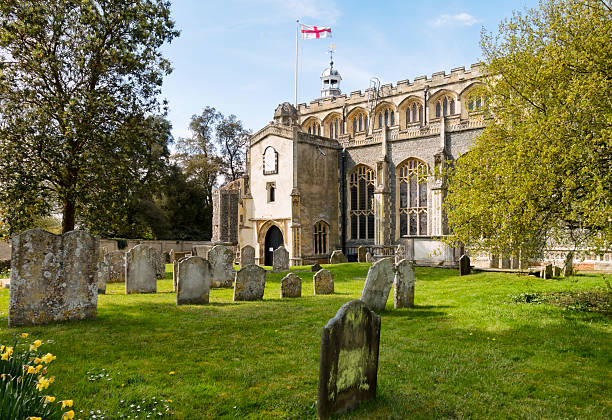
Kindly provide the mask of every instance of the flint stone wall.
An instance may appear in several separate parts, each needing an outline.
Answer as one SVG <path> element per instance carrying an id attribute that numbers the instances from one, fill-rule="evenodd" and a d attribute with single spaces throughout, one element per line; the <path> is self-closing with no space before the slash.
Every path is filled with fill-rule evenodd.
<path id="1" fill-rule="evenodd" d="M 126 294 L 143 293 L 157 293 L 157 277 L 156 279 L 158 259 L 157 254 L 154 249 L 147 245 L 141 244 L 129 250 L 126 256 Z"/>
<path id="2" fill-rule="evenodd" d="M 211 280 L 211 272 L 209 262 L 201 257 L 195 256 L 183 259 L 176 263 L 178 266 L 178 278 L 176 290 L 176 297 L 177 305 L 190 304 L 205 304 L 209 303 L 209 299 Z"/>
<path id="3" fill-rule="evenodd" d="M 335 317 L 331 319 L 323 329 L 321 343 L 317 411 L 318 417 L 324 419 L 336 414 L 340 414 L 376 397 L 381 318 L 366 307 L 364 303 L 358 300 L 352 300 L 341 307 Z"/>
<path id="4" fill-rule="evenodd" d="M 108 252 L 105 256 L 105 261 L 109 267 L 109 278 L 108 283 L 112 283 L 125 282 L 125 253 L 122 251 L 114 251 Z"/>
<path id="5" fill-rule="evenodd" d="M 395 268 L 394 291 L 394 308 L 399 309 L 397 308 L 414 307 L 415 274 L 413 264 L 411 261 L 404 259 L 397 264 Z"/>
<path id="6" fill-rule="evenodd" d="M 30 229 L 12 238 L 12 250 L 9 301 L 9 326 L 33 325 L 70 320 L 95 318 L 97 313 L 97 264 L 99 257 L 99 239 L 83 231 L 71 231 L 59 236 L 40 229 Z"/>
<path id="7" fill-rule="evenodd" d="M 266 269 L 253 264 L 244 267 L 236 273 L 235 284 L 234 288 L 233 301 L 251 301 L 263 299 L 265 288 Z"/>
<path id="8" fill-rule="evenodd" d="M 285 249 L 282 245 L 273 251 L 273 271 L 285 271 L 289 270 L 289 252 Z"/>
<path id="9" fill-rule="evenodd" d="M 334 294 L 334 281 L 333 274 L 329 271 L 325 269 L 320 269 L 313 277 L 313 282 L 314 294 L 317 295 Z"/>
<path id="10" fill-rule="evenodd" d="M 210 264 L 212 277 L 211 280 L 211 287 L 213 288 L 232 287 L 235 273 L 233 266 L 233 260 L 234 256 L 232 248 L 224 245 L 216 245 L 208 252 L 208 260 Z"/>
<path id="11" fill-rule="evenodd" d="M 280 298 L 297 298 L 301 297 L 302 283 L 302 279 L 295 274 L 291 272 L 286 275 L 281 281 L 281 285 Z"/>
<path id="12" fill-rule="evenodd" d="M 368 272 L 360 298 L 370 309 L 379 311 L 385 308 L 394 279 L 394 265 L 391 258 L 385 258 L 378 261 L 371 266 Z"/>

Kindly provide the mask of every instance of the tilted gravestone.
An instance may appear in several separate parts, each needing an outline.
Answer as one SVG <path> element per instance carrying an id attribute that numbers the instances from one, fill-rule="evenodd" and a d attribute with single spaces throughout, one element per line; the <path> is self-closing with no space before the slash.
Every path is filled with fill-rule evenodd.
<path id="1" fill-rule="evenodd" d="M 157 293 L 157 273 L 158 255 L 153 248 L 144 244 L 140 244 L 129 250 L 126 255 L 126 275 L 125 286 L 126 294 L 149 293 Z"/>
<path id="2" fill-rule="evenodd" d="M 414 302 L 415 276 L 413 264 L 410 260 L 403 259 L 395 266 L 394 291 L 394 308 L 414 307 Z"/>
<path id="3" fill-rule="evenodd" d="M 245 245 L 241 250 L 240 255 L 240 264 L 241 268 L 250 265 L 254 265 L 255 263 L 255 248 L 249 245 Z"/>
<path id="4" fill-rule="evenodd" d="M 289 252 L 285 249 L 282 245 L 273 251 L 273 271 L 287 271 L 289 268 Z"/>
<path id="5" fill-rule="evenodd" d="M 366 255 L 366 263 L 374 263 L 374 259 L 371 253 L 369 252 L 367 252 Z"/>
<path id="6" fill-rule="evenodd" d="M 209 262 L 201 257 L 194 256 L 183 259 L 177 263 L 178 267 L 178 277 L 176 291 L 176 299 L 177 305 L 190 304 L 205 304 L 209 303 L 209 297 L 211 281 L 211 273 Z"/>
<path id="7" fill-rule="evenodd" d="M 99 257 L 99 239 L 83 231 L 71 231 L 59 236 L 40 229 L 31 229 L 13 237 L 12 245 L 9 302 L 9 326 L 33 325 L 70 320 L 95 318 L 97 313 L 97 264 Z"/>
<path id="8" fill-rule="evenodd" d="M 314 294 L 317 295 L 334 294 L 334 281 L 333 274 L 329 271 L 325 269 L 320 269 L 313 277 L 313 282 Z"/>
<path id="9" fill-rule="evenodd" d="M 348 262 L 348 261 L 346 257 L 341 250 L 334 250 L 331 255 L 330 258 L 330 264 L 335 264 L 344 263 Z"/>
<path id="10" fill-rule="evenodd" d="M 196 245 L 192 247 L 192 255 L 201 257 L 205 259 L 208 259 L 208 254 L 213 247 L 215 245 Z"/>
<path id="11" fill-rule="evenodd" d="M 322 269 L 321 265 L 317 262 L 311 266 L 311 272 L 315 272 L 315 273 Z"/>
<path id="12" fill-rule="evenodd" d="M 541 267 L 541 273 L 540 277 L 544 279 L 548 279 L 552 278 L 553 271 L 552 264 L 547 264 Z"/>
<path id="13" fill-rule="evenodd" d="M 471 274 L 470 257 L 465 254 L 464 254 L 460 257 L 459 262 L 459 275 L 462 276 Z"/>
<path id="14" fill-rule="evenodd" d="M 394 279 L 394 265 L 391 258 L 384 258 L 373 264 L 369 269 L 360 298 L 370 309 L 379 311 L 385 308 Z"/>
<path id="15" fill-rule="evenodd" d="M 281 287 L 280 298 L 296 298 L 301 297 L 302 281 L 300 277 L 293 273 L 288 273 L 281 281 Z"/>
<path id="16" fill-rule="evenodd" d="M 253 264 L 244 267 L 236 273 L 234 290 L 233 301 L 251 301 L 263 299 L 265 288 L 266 269 Z"/>
<path id="17" fill-rule="evenodd" d="M 234 253 L 230 247 L 223 245 L 216 245 L 208 252 L 208 260 L 210 264 L 212 276 L 211 283 L 211 288 L 228 288 L 233 286 L 234 275 L 235 273 L 233 266 Z"/>
<path id="18" fill-rule="evenodd" d="M 105 254 L 105 261 L 109 267 L 109 276 L 108 283 L 123 283 L 125 280 L 125 253 L 122 251 L 113 251 Z"/>
<path id="19" fill-rule="evenodd" d="M 368 309 L 366 305 L 359 300 L 352 300 L 341 307 L 335 317 L 331 319 L 323 329 L 321 342 L 317 410 L 318 418 L 325 419 L 335 414 L 340 414 L 376 397 L 381 318 L 375 313 Z"/>
<path id="20" fill-rule="evenodd" d="M 99 261 L 97 264 L 96 279 L 97 284 L 98 294 L 105 294 L 106 287 L 109 277 L 109 267 L 107 263 L 103 261 Z"/>
<path id="21" fill-rule="evenodd" d="M 367 248 L 364 246 L 359 246 L 358 249 L 358 262 L 360 263 L 364 263 L 366 262 L 366 258 Z"/>

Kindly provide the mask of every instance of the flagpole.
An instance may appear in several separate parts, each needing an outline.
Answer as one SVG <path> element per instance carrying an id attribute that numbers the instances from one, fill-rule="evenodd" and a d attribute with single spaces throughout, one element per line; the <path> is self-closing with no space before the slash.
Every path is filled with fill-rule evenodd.
<path id="1" fill-rule="evenodd" d="M 296 50 L 295 71 L 295 90 L 294 105 L 297 111 L 298 103 L 298 50 L 299 28 L 299 19 L 297 19 L 296 22 Z"/>

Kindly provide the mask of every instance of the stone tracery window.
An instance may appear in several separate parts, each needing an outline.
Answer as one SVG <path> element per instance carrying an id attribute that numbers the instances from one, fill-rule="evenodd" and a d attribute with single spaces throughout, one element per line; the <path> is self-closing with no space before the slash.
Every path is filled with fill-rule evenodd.
<path id="1" fill-rule="evenodd" d="M 349 120 L 349 128 L 352 124 L 352 134 L 354 135 L 363 131 L 368 131 L 368 121 L 367 114 L 360 110 L 353 113 Z"/>
<path id="2" fill-rule="evenodd" d="M 349 207 L 350 235 L 350 239 L 374 239 L 374 194 L 375 174 L 373 170 L 368 167 L 363 165 L 359 165 L 352 170 L 349 175 L 350 209 Z"/>
<path id="3" fill-rule="evenodd" d="M 382 109 L 378 113 L 378 128 L 381 128 L 395 125 L 395 112 L 391 107 L 387 105 Z"/>
<path id="4" fill-rule="evenodd" d="M 278 154 L 272 146 L 268 146 L 265 150 L 263 155 L 263 159 L 264 175 L 274 174 L 278 174 Z"/>
<path id="5" fill-rule="evenodd" d="M 327 247 L 329 227 L 327 223 L 323 221 L 320 221 L 314 225 L 314 251 L 315 255 L 327 254 L 328 245 Z"/>
<path id="6" fill-rule="evenodd" d="M 328 136 L 331 138 L 337 139 L 340 134 L 344 134 L 342 132 L 343 129 L 342 124 L 342 120 L 338 117 L 334 117 L 330 119 L 328 126 Z"/>
<path id="7" fill-rule="evenodd" d="M 312 121 L 306 124 L 305 130 L 306 132 L 307 130 L 308 134 L 316 135 L 321 135 L 321 126 L 319 122 L 315 121 Z"/>
<path id="8" fill-rule="evenodd" d="M 436 101 L 435 106 L 436 106 L 435 110 L 436 110 L 435 114 L 436 118 L 440 118 L 442 116 L 452 115 L 455 114 L 455 100 L 452 96 L 447 94 L 442 96 Z"/>
<path id="9" fill-rule="evenodd" d="M 422 123 L 423 119 L 423 108 L 421 104 L 415 101 L 408 105 L 406 109 L 406 123 L 409 124 L 420 122 Z"/>
<path id="10" fill-rule="evenodd" d="M 427 215 L 428 211 L 427 192 L 427 184 L 428 172 L 427 165 L 423 162 L 417 159 L 411 158 L 401 164 L 398 168 L 399 200 L 398 207 L 400 235 L 422 236 L 427 235 Z"/>

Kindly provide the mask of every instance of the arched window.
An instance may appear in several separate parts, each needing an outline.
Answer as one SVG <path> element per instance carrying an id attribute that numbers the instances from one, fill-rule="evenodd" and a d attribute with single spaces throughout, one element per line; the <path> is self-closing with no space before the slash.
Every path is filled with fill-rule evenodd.
<path id="1" fill-rule="evenodd" d="M 413 120 L 413 118 L 411 116 L 411 108 L 409 107 L 407 107 L 406 112 L 406 121 L 407 123 L 411 123 Z"/>
<path id="2" fill-rule="evenodd" d="M 395 125 L 395 115 L 394 111 L 391 111 L 390 116 L 390 124 L 391 126 Z"/>
<path id="3" fill-rule="evenodd" d="M 367 130 L 367 114 L 363 111 L 359 109 L 351 113 L 349 117 L 349 125 L 352 119 L 352 134 L 355 135 L 359 133 Z M 342 125 L 339 120 L 339 125 Z"/>
<path id="4" fill-rule="evenodd" d="M 362 115 L 360 114 L 358 118 L 358 121 L 359 131 L 362 131 Z"/>
<path id="5" fill-rule="evenodd" d="M 437 102 L 436 105 L 436 118 L 439 118 L 441 115 L 441 106 L 440 102 Z"/>
<path id="6" fill-rule="evenodd" d="M 410 159 L 398 166 L 399 198 L 398 208 L 399 219 L 400 235 L 422 236 L 427 235 L 427 214 L 428 210 L 427 195 L 427 183 L 428 171 L 425 163 L 417 159 Z"/>
<path id="7" fill-rule="evenodd" d="M 389 124 L 389 113 L 388 109 L 386 109 L 384 114 L 385 120 L 385 126 L 388 126 Z"/>
<path id="8" fill-rule="evenodd" d="M 275 149 L 271 145 L 264 150 L 263 161 L 264 175 L 274 174 L 278 174 L 278 154 Z"/>
<path id="9" fill-rule="evenodd" d="M 441 97 L 436 101 L 436 119 L 442 116 L 455 115 L 455 101 L 453 97 L 449 95 L 445 95 Z"/>
<path id="10" fill-rule="evenodd" d="M 349 212 L 350 226 L 350 239 L 374 239 L 374 194 L 375 174 L 373 170 L 363 165 L 359 165 L 352 170 L 349 175 L 349 182 L 350 204 Z"/>
<path id="11" fill-rule="evenodd" d="M 378 115 L 378 128 L 382 128 L 383 124 L 383 117 L 382 113 L 379 112 Z"/>
<path id="12" fill-rule="evenodd" d="M 311 119 L 306 123 L 304 129 L 309 133 L 307 134 L 317 135 L 321 135 L 321 127 L 320 123 L 313 119 Z"/>
<path id="13" fill-rule="evenodd" d="M 323 221 L 319 221 L 321 222 L 316 223 L 314 227 L 314 254 L 317 255 L 323 254 L 327 254 L 328 245 L 327 245 L 329 228 L 327 223 Z"/>
<path id="14" fill-rule="evenodd" d="M 484 100 L 482 96 L 483 95 L 468 95 L 468 104 L 467 102 L 468 113 L 481 111 L 483 106 Z"/>
<path id="15" fill-rule="evenodd" d="M 318 123 L 317 125 L 317 135 L 320 136 L 321 134 L 321 127 Z"/>
<path id="16" fill-rule="evenodd" d="M 412 121 L 416 122 L 417 120 L 417 105 L 418 104 L 414 103 L 412 105 Z"/>
<path id="17" fill-rule="evenodd" d="M 353 133 L 356 133 L 357 131 L 357 120 L 355 117 L 353 120 Z"/>

